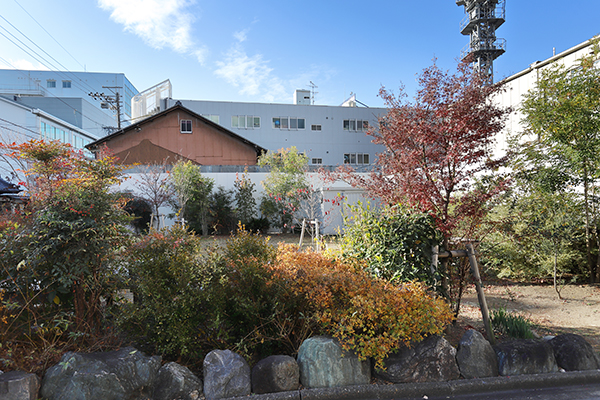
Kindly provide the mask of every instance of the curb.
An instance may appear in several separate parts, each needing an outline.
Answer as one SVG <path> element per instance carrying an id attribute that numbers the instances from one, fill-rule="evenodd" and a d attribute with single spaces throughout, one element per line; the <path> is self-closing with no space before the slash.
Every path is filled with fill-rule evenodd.
<path id="1" fill-rule="evenodd" d="M 461 395 L 520 389 L 531 389 L 564 386 L 600 383 L 600 370 L 591 370 L 587 371 L 578 371 L 498 377 L 466 379 L 444 382 L 410 383 L 385 385 L 362 385 L 326 388 L 317 388 L 265 394 L 254 394 L 247 396 L 228 398 L 238 400 L 251 398 L 253 400 L 360 400 L 369 399 L 388 400 L 402 398 L 408 398 Z"/>

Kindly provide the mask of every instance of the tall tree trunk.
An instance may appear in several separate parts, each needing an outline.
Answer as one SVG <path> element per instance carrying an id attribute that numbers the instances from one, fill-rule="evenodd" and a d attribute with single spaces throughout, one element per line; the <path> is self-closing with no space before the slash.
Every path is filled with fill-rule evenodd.
<path id="1" fill-rule="evenodd" d="M 588 268 L 590 275 L 590 283 L 595 283 L 596 279 L 596 270 L 593 258 L 592 257 L 592 246 L 591 241 L 590 226 L 589 193 L 588 170 L 587 161 L 584 161 L 584 196 L 585 218 L 585 225 L 586 247 L 587 262 Z"/>

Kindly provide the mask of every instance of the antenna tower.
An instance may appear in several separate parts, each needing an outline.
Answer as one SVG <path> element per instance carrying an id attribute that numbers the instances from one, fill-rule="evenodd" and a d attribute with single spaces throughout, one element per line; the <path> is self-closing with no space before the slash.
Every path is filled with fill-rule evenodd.
<path id="1" fill-rule="evenodd" d="M 465 17 L 461 23 L 460 27 L 462 35 L 470 35 L 470 43 L 461 52 L 461 59 L 469 61 L 473 63 L 475 69 L 486 76 L 486 80 L 490 84 L 494 82 L 493 73 L 493 61 L 505 52 L 506 44 L 506 39 L 496 39 L 495 30 L 505 22 L 505 0 L 456 0 L 456 5 L 465 7 Z"/>
<path id="2" fill-rule="evenodd" d="M 315 94 L 319 93 L 314 90 L 319 87 L 316 85 L 315 85 L 311 80 L 309 85 L 311 89 L 311 104 L 314 105 L 315 101 Z"/>

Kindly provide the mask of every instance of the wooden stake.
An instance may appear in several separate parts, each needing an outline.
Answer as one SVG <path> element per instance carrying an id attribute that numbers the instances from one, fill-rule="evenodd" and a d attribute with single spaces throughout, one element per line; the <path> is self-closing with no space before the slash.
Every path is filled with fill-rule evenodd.
<path id="1" fill-rule="evenodd" d="M 302 246 L 304 233 L 306 224 L 306 220 L 304 219 L 303 218 L 302 225 L 302 226 L 300 238 L 298 250 L 301 250 Z"/>
<path id="2" fill-rule="evenodd" d="M 486 299 L 483 291 L 482 284 L 474 249 L 472 243 L 467 243 L 466 245 L 468 257 L 470 264 L 471 268 L 471 272 L 474 278 L 476 288 L 484 325 L 489 341 L 492 345 L 496 344 L 495 338 L 491 324 L 489 316 L 489 311 L 487 305 Z"/>

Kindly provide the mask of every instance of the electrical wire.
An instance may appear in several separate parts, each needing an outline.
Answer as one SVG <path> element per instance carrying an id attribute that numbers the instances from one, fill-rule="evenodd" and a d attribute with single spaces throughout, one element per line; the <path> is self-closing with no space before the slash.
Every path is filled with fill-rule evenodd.
<path id="1" fill-rule="evenodd" d="M 82 66 L 84 70 L 85 72 L 85 66 L 84 66 L 70 53 L 39 23 L 20 3 L 16 0 L 13 1 L 42 29 L 49 36 L 72 58 L 81 66 Z"/>

